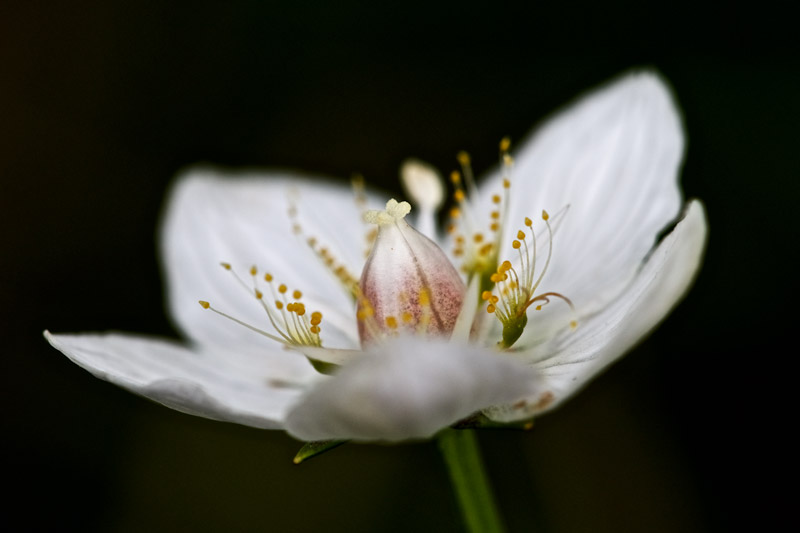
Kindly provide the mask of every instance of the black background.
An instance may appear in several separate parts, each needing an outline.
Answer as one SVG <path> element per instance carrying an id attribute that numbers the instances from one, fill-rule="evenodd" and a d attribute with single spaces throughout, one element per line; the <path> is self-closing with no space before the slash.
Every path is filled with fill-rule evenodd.
<path id="1" fill-rule="evenodd" d="M 398 164 L 412 154 L 450 171 L 457 150 L 469 150 L 478 171 L 494 164 L 500 137 L 520 138 L 539 120 L 580 93 L 633 66 L 656 66 L 671 82 L 686 116 L 688 150 L 683 177 L 684 191 L 705 201 L 711 225 L 705 266 L 691 294 L 657 332 L 562 409 L 539 420 L 532 432 L 482 432 L 481 439 L 501 508 L 512 531 L 585 532 L 722 531 L 747 524 L 776 524 L 791 517 L 790 494 L 780 491 L 771 478 L 790 475 L 784 433 L 797 417 L 785 413 L 793 388 L 783 383 L 797 348 L 781 346 L 795 328 L 797 226 L 792 207 L 798 192 L 798 63 L 789 21 L 763 4 L 747 10 L 726 6 L 579 3 L 561 7 L 532 5 L 521 11 L 506 5 L 321 3 L 291 7 L 266 3 L 142 2 L 0 3 L 0 233 L 4 487 L 2 519 L 21 531 L 43 525 L 56 530 L 105 531 L 359 531 L 460 530 L 459 518 L 437 450 L 431 442 L 396 446 L 350 445 L 298 467 L 290 462 L 300 444 L 286 435 L 190 417 L 153 404 L 91 377 L 46 344 L 40 331 L 124 330 L 175 336 L 163 307 L 155 238 L 163 195 L 177 169 L 200 160 L 222 164 L 293 167 L 346 178 L 354 171 L 395 192 Z"/>

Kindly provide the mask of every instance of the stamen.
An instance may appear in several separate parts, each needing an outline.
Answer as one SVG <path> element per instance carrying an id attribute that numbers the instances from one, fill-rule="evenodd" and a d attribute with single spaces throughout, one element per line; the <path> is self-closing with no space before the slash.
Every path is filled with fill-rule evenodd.
<path id="1" fill-rule="evenodd" d="M 320 245 L 317 238 L 313 236 L 309 236 L 304 239 L 306 243 L 319 259 L 336 278 L 355 301 L 357 292 L 358 280 L 347 269 L 344 265 L 339 263 L 331 252 L 326 248 Z M 355 175 L 352 180 L 356 205 L 361 211 L 365 211 L 366 203 L 366 196 L 363 190 L 363 179 L 359 175 Z M 294 222 L 293 227 L 296 234 L 303 236 L 303 231 L 302 227 L 297 220 L 298 212 L 296 205 L 292 203 L 289 208 L 288 213 Z M 367 237 L 368 247 L 369 249 L 374 241 L 375 235 L 370 241 L 370 235 L 368 232 Z M 290 203 L 294 200 L 290 197 Z"/>
<path id="2" fill-rule="evenodd" d="M 498 259 L 497 255 L 503 235 L 504 224 L 507 219 L 511 184 L 510 178 L 514 159 L 507 153 L 511 146 L 510 139 L 506 137 L 499 144 L 502 173 L 502 189 L 491 197 L 492 207 L 488 219 L 488 233 L 480 231 L 482 224 L 476 224 L 477 217 L 470 205 L 466 192 L 472 193 L 474 185 L 469 155 L 465 152 L 460 152 L 457 158 L 461 167 L 461 172 L 455 170 L 450 176 L 455 189 L 453 197 L 457 205 L 451 209 L 450 216 L 451 223 L 448 232 L 455 235 L 455 244 L 452 252 L 455 257 L 463 257 L 461 269 L 467 274 L 468 280 L 477 275 L 481 281 L 477 288 L 482 291 L 489 289 L 494 285 L 490 278 L 497 266 Z M 462 184 L 462 175 L 467 186 L 467 191 Z"/>
<path id="3" fill-rule="evenodd" d="M 495 273 L 489 278 L 495 285 L 496 295 L 487 290 L 482 293 L 483 300 L 489 302 L 486 309 L 489 314 L 494 314 L 503 325 L 502 339 L 498 344 L 505 349 L 511 347 L 521 335 L 527 323 L 527 309 L 533 305 L 535 310 L 541 310 L 553 297 L 561 299 L 574 311 L 574 307 L 570 299 L 558 292 L 548 292 L 537 295 L 535 293 L 549 267 L 553 249 L 553 230 L 549 220 L 551 216 L 544 210 L 542 216 L 548 235 L 548 251 L 544 266 L 536 276 L 537 246 L 536 234 L 532 227 L 532 219 L 524 217 L 524 226 L 530 229 L 530 241 L 522 229 L 518 230 L 511 246 L 517 251 L 520 258 L 517 269 L 507 260 L 500 264 Z M 569 326 L 574 329 L 578 323 L 573 319 Z"/>
<path id="4" fill-rule="evenodd" d="M 318 312 L 312 313 L 310 321 L 306 313 L 306 309 L 304 304 L 298 301 L 291 302 L 287 301 L 288 287 L 284 284 L 280 284 L 276 289 L 273 284 L 273 276 L 269 273 L 265 273 L 263 278 L 268 284 L 273 297 L 274 308 L 264 301 L 264 294 L 258 285 L 258 270 L 256 266 L 252 266 L 249 270 L 252 280 L 252 287 L 248 286 L 242 278 L 238 276 L 229 263 L 221 263 L 224 269 L 231 272 L 238 284 L 255 297 L 256 301 L 260 304 L 277 335 L 270 334 L 259 328 L 255 327 L 214 308 L 206 301 L 199 302 L 204 309 L 209 309 L 218 314 L 282 344 L 293 346 L 313 346 L 320 347 L 322 344 L 319 336 L 322 314 Z M 294 290 L 290 293 L 294 300 L 299 300 L 303 293 L 299 290 Z"/>

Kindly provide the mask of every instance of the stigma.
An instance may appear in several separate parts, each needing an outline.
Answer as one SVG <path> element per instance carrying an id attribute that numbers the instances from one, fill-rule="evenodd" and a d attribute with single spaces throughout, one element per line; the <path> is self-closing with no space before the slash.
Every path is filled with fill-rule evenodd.
<path id="1" fill-rule="evenodd" d="M 464 300 L 465 286 L 459 274 L 439 246 L 407 223 L 404 218 L 411 210 L 410 204 L 390 199 L 383 210 L 366 211 L 364 221 L 378 226 L 377 236 L 363 269 L 359 284 L 357 317 L 359 334 L 362 345 L 404 332 L 449 337 L 453 330 Z"/>

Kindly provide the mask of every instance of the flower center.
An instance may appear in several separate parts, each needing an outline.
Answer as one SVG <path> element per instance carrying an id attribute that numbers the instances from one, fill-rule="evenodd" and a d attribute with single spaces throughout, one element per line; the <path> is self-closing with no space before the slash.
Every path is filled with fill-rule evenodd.
<path id="1" fill-rule="evenodd" d="M 538 311 L 553 298 L 561 299 L 575 311 L 570 299 L 556 291 L 535 294 L 550 264 L 553 248 L 553 229 L 548 212 L 541 212 L 545 228 L 538 237 L 533 229 L 533 221 L 527 217 L 512 243 L 519 260 L 499 262 L 500 245 L 508 215 L 513 160 L 508 152 L 510 142 L 504 138 L 500 145 L 502 165 L 502 192 L 492 195 L 487 230 L 483 230 L 470 199 L 476 192 L 469 155 L 464 152 L 457 154 L 462 169 L 451 174 L 455 206 L 450 211 L 449 233 L 453 236 L 455 256 L 462 259 L 461 270 L 465 273 L 470 290 L 469 299 L 462 277 L 438 245 L 406 222 L 405 218 L 411 210 L 411 204 L 390 199 L 382 210 L 367 210 L 363 179 L 356 177 L 352 181 L 356 202 L 365 222 L 373 226 L 366 235 L 368 254 L 360 279 L 356 279 L 315 236 L 305 234 L 299 221 L 297 207 L 290 197 L 288 212 L 294 233 L 301 237 L 354 300 L 359 338 L 362 346 L 401 334 L 441 336 L 449 338 L 455 330 L 459 338 L 481 336 L 480 296 L 486 303 L 486 311 L 496 317 L 503 326 L 498 348 L 508 349 L 519 339 L 528 323 L 527 311 L 531 307 Z M 206 301 L 199 301 L 201 306 L 284 345 L 301 349 L 313 363 L 337 367 L 353 355 L 351 350 L 321 349 L 321 312 L 307 313 L 300 289 L 290 291 L 286 285 L 274 283 L 271 273 L 260 274 L 255 266 L 250 268 L 251 283 L 247 283 L 234 272 L 229 263 L 221 264 L 261 306 L 275 332 L 270 333 L 220 311 Z M 416 160 L 408 160 L 402 168 L 403 183 L 409 195 L 420 208 L 418 221 L 430 236 L 435 234 L 434 216 L 441 204 L 444 188 L 442 180 L 432 168 Z M 538 243 L 547 238 L 547 256 L 541 269 L 537 271 Z M 566 208 L 556 214 L 554 225 L 565 212 Z M 569 325 L 574 329 L 577 324 L 573 319 Z M 265 299 L 264 291 L 272 296 Z"/>
<path id="2" fill-rule="evenodd" d="M 402 332 L 446 336 L 451 334 L 461 309 L 464 297 L 465 288 L 461 277 L 438 246 L 407 223 L 404 219 L 411 209 L 410 204 L 392 199 L 387 202 L 384 210 L 367 211 L 364 216 L 365 221 L 378 225 L 377 237 L 363 270 L 359 285 L 360 290 L 357 313 L 359 333 L 363 345 Z"/>

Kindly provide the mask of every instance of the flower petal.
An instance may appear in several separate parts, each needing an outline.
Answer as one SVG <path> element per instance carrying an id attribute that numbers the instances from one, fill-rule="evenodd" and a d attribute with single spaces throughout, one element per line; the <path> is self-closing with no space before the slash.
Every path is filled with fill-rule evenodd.
<path id="1" fill-rule="evenodd" d="M 542 413 L 559 405 L 610 364 L 629 350 L 657 325 L 683 297 L 693 281 L 700 267 L 707 236 L 707 225 L 703 205 L 695 199 L 688 204 L 685 215 L 672 232 L 663 239 L 631 284 L 620 297 L 601 312 L 580 324 L 576 331 L 565 333 L 555 340 L 556 350 L 545 354 L 539 349 L 534 349 L 525 354 L 544 379 L 545 395 L 529 399 L 530 407 L 527 416 Z M 500 421 L 508 421 L 524 418 L 523 412 L 491 412 L 491 418 Z M 549 400 L 542 402 L 544 396 Z"/>
<path id="2" fill-rule="evenodd" d="M 322 382 L 302 398 L 291 410 L 286 421 L 287 431 L 295 437 L 305 440 L 344 439 L 392 441 L 430 437 L 442 428 L 454 423 L 485 407 L 509 402 L 526 395 L 535 393 L 538 388 L 536 377 L 531 369 L 503 354 L 499 354 L 475 347 L 405 336 L 378 346 L 344 368 L 330 380 Z"/>
<path id="3" fill-rule="evenodd" d="M 172 408 L 187 413 L 217 420 L 233 422 L 260 428 L 281 428 L 288 406 L 298 398 L 301 389 L 293 383 L 292 370 L 269 363 L 268 358 L 260 360 L 240 356 L 235 353 L 226 354 L 192 350 L 172 342 L 151 338 L 111 333 L 103 334 L 54 335 L 46 331 L 44 335 L 50 344 L 93 375 Z"/>
<path id="4" fill-rule="evenodd" d="M 582 98 L 548 121 L 525 141 L 515 157 L 506 235 L 514 234 L 526 215 L 534 220 L 534 229 L 544 227 L 539 216 L 544 209 L 552 213 L 571 206 L 555 238 L 553 258 L 541 290 L 564 293 L 579 307 L 594 305 L 595 309 L 603 306 L 626 286 L 653 245 L 657 234 L 678 216 L 681 204 L 677 175 L 685 149 L 680 116 L 669 90 L 660 76 L 652 72 L 634 72 L 624 76 Z M 490 196 L 501 188 L 499 175 L 482 186 L 482 211 L 490 211 Z M 508 238 L 501 258 L 513 259 L 517 254 L 508 248 Z"/>
<path id="5" fill-rule="evenodd" d="M 274 275 L 275 282 L 303 292 L 303 300 L 309 310 L 323 312 L 322 337 L 327 346 L 351 349 L 359 345 L 355 322 L 350 315 L 354 303 L 337 279 L 304 241 L 312 236 L 357 278 L 364 260 L 364 236 L 369 229 L 361 220 L 361 208 L 355 204 L 352 191 L 345 187 L 294 175 L 290 173 L 272 174 L 239 173 L 234 177 L 209 168 L 195 168 L 179 177 L 168 202 L 162 232 L 162 250 L 167 280 L 169 309 L 183 332 L 196 341 L 228 347 L 246 344 L 257 350 L 265 341 L 242 327 L 204 310 L 197 305 L 197 300 L 207 300 L 216 308 L 252 325 L 269 327 L 264 311 L 255 299 L 252 291 L 244 290 L 232 276 L 219 265 L 225 261 L 250 284 L 249 268 L 255 264 L 259 269 L 258 279 L 267 302 L 271 300 L 270 292 L 262 277 L 266 271 Z M 296 207 L 298 219 L 303 229 L 302 237 L 293 231 L 294 222 L 287 212 L 293 203 Z"/>

